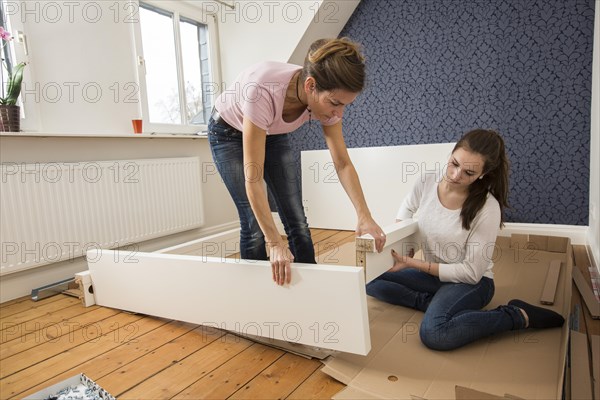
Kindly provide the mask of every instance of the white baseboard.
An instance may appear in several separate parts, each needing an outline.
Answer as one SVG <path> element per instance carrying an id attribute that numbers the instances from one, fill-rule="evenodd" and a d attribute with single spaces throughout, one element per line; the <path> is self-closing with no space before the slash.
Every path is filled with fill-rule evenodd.
<path id="1" fill-rule="evenodd" d="M 572 244 L 583 245 L 587 244 L 587 239 L 586 239 L 588 228 L 587 226 L 561 225 L 549 224 L 518 223 L 506 223 L 504 227 L 499 232 L 499 236 L 507 237 L 513 234 L 534 234 L 556 236 L 569 237 Z"/>

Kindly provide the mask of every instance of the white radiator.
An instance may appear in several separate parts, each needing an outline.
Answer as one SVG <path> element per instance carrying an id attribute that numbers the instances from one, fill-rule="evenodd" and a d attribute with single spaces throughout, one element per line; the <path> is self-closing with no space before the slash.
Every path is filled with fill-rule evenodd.
<path id="1" fill-rule="evenodd" d="M 128 246 L 138 242 L 199 227 L 203 224 L 200 160 L 196 157 L 179 158 L 77 162 L 73 163 L 1 163 L 0 202 L 0 234 L 1 254 L 0 275 L 7 274 L 51 263 L 83 256 L 90 249 L 104 249 Z"/>

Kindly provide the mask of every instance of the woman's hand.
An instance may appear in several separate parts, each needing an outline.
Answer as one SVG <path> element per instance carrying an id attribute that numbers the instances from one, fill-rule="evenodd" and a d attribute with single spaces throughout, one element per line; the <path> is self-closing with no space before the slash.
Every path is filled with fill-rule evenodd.
<path id="1" fill-rule="evenodd" d="M 279 285 L 289 284 L 291 281 L 291 269 L 290 264 L 293 262 L 294 258 L 286 244 L 281 243 L 270 246 L 270 261 L 272 269 L 272 279 Z"/>
<path id="2" fill-rule="evenodd" d="M 356 235 L 361 236 L 365 234 L 370 234 L 375 240 L 375 246 L 378 253 L 382 251 L 386 241 L 386 236 L 383 231 L 371 217 L 367 217 L 369 218 L 359 219 L 358 224 L 356 230 Z"/>
<path id="3" fill-rule="evenodd" d="M 413 258 L 410 256 L 402 256 L 392 249 L 391 252 L 394 262 L 393 266 L 387 271 L 390 272 L 396 272 L 410 267 L 409 264 L 409 260 Z M 413 252 L 414 254 L 414 249 Z"/>

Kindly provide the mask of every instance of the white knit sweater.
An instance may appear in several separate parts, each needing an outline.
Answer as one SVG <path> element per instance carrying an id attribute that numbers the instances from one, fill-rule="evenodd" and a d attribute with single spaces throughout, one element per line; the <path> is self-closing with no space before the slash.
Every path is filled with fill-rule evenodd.
<path id="1" fill-rule="evenodd" d="M 478 213 L 472 222 L 470 231 L 463 229 L 460 214 L 461 210 L 449 210 L 442 205 L 439 199 L 437 190 L 441 177 L 434 174 L 429 174 L 415 184 L 411 192 L 404 200 L 397 214 L 397 219 L 402 220 L 413 218 L 418 221 L 420 236 L 420 242 L 426 261 L 439 263 L 439 277 L 441 281 L 449 282 L 475 284 L 484 276 L 493 279 L 493 261 L 495 244 L 501 217 L 499 202 L 489 193 L 485 205 Z"/>

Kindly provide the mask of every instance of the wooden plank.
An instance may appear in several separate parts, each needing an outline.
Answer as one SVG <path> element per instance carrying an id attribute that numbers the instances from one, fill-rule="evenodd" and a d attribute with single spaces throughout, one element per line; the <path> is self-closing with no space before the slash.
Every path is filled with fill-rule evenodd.
<path id="1" fill-rule="evenodd" d="M 360 267 L 316 265 L 296 263 L 292 264 L 292 285 L 278 286 L 272 282 L 270 263 L 266 261 L 224 260 L 201 257 L 146 253 L 104 251 L 100 254 L 90 254 L 88 263 L 92 277 L 96 304 L 203 325 L 210 325 L 229 330 L 330 349 L 366 355 L 370 348 L 369 332 L 364 275 Z M 331 287 L 336 287 L 336 296 L 330 296 Z"/>
<path id="2" fill-rule="evenodd" d="M 19 325 L 18 334 L 13 340 L 5 342 L 0 348 L 0 359 L 3 360 L 43 344 L 52 342 L 54 347 L 58 347 L 65 346 L 73 342 L 73 335 L 84 336 L 80 329 L 90 329 L 86 327 L 94 325 L 94 330 L 98 321 L 114 316 L 120 311 L 106 308 L 97 309 L 91 311 L 66 320 L 60 320 L 55 322 L 49 321 L 42 324 L 31 324 L 28 322 Z M 41 348 L 37 350 L 31 350 L 34 352 L 42 352 L 46 355 L 47 348 Z M 28 356 L 24 353 L 23 358 Z"/>
<path id="3" fill-rule="evenodd" d="M 110 331 L 83 344 L 37 363 L 32 364 L 27 368 L 0 380 L 0 392 L 5 398 L 14 397 L 36 385 L 47 380 L 64 371 L 73 368 L 106 352 L 124 343 L 136 340 L 139 336 L 165 324 L 166 321 L 149 318 L 141 318 L 132 323 L 128 323 Z"/>
<path id="4" fill-rule="evenodd" d="M 35 319 L 17 324 L 6 324 L 4 329 L 0 332 L 0 344 L 10 341 L 45 328 L 49 330 L 50 325 L 59 324 L 74 317 L 78 316 L 97 309 L 97 307 L 87 309 L 78 304 L 57 311 L 53 313 L 48 313 Z M 2 350 L 0 349 L 0 355 Z"/>
<path id="5" fill-rule="evenodd" d="M 0 320 L 10 315 L 21 313 L 28 310 L 63 299 L 67 296 L 61 295 L 56 295 L 37 301 L 33 301 L 30 296 L 27 296 L 16 299 L 0 304 Z"/>
<path id="6" fill-rule="evenodd" d="M 437 174 L 443 167 L 439 162 L 447 159 L 453 148 L 453 143 L 399 146 L 388 146 L 375 148 L 352 148 L 348 149 L 353 164 L 361 180 L 361 185 L 374 220 L 380 223 L 394 220 L 401 202 L 410 192 L 415 183 L 424 178 L 426 174 Z M 356 212 L 338 178 L 328 150 L 313 150 L 301 152 L 302 176 L 302 196 L 307 218 L 312 227 L 336 229 L 354 230 L 356 225 Z M 325 201 L 332 206 L 323 206 Z"/>
<path id="7" fill-rule="evenodd" d="M 103 354 L 99 357 L 96 357 L 61 373 L 48 380 L 33 387 L 21 394 L 20 397 L 25 397 L 36 392 L 80 373 L 83 373 L 90 378 L 95 381 L 104 376 L 141 357 L 146 355 L 169 342 L 178 338 L 196 328 L 195 325 L 174 321 L 157 328 L 141 336 L 134 341 L 127 342 Z"/>
<path id="8" fill-rule="evenodd" d="M 600 318 L 600 304 L 593 293 L 591 288 L 578 268 L 573 268 L 572 273 L 573 279 L 592 317 L 592 318 L 596 319 Z"/>
<path id="9" fill-rule="evenodd" d="M 174 399 L 186 399 L 190 400 L 203 398 L 208 399 L 214 399 L 227 398 L 237 391 L 258 374 L 283 355 L 283 351 L 275 349 L 259 344 L 254 344 L 236 356 L 196 382 L 174 397 Z"/>
<path id="10" fill-rule="evenodd" d="M 392 267 L 394 262 L 391 251 L 393 249 L 400 254 L 407 255 L 412 248 L 415 252 L 419 249 L 414 247 L 418 245 L 418 234 L 414 233 L 406 237 L 397 240 L 393 242 L 386 243 L 386 245 L 381 253 L 372 253 L 366 252 L 365 257 L 366 275 L 365 279 L 367 283 L 378 277 Z"/>
<path id="11" fill-rule="evenodd" d="M 73 305 L 80 304 L 79 300 L 74 298 L 62 295 L 63 297 L 55 301 L 34 306 L 25 311 L 10 315 L 0 319 L 0 329 L 2 330 L 24 322 L 29 321 L 71 306 Z"/>
<path id="12" fill-rule="evenodd" d="M 113 371 L 97 379 L 96 382 L 115 396 L 119 397 L 123 393 L 131 389 L 160 372 L 183 360 L 192 354 L 218 340 L 223 337 L 223 332 L 216 329 L 201 326 L 170 341 L 156 349 Z M 145 395 L 140 398 L 146 398 Z"/>
<path id="13" fill-rule="evenodd" d="M 264 398 L 268 399 L 284 398 L 291 394 L 296 388 L 316 370 L 321 366 L 320 362 L 290 354 L 286 354 L 241 388 L 229 398 L 231 399 Z"/>
<path id="14" fill-rule="evenodd" d="M 292 400 L 315 399 L 331 399 L 335 394 L 344 389 L 345 385 L 337 381 L 321 371 L 321 369 L 318 369 L 286 398 Z"/>
<path id="15" fill-rule="evenodd" d="M 252 345 L 250 341 L 231 335 L 225 335 L 223 340 L 216 340 L 182 360 L 159 372 L 130 390 L 117 396 L 120 399 L 146 399 L 171 398 L 187 388 L 201 378 L 207 375 L 248 347 Z"/>
<path id="16" fill-rule="evenodd" d="M 31 297 L 29 296 L 23 296 L 17 298 L 0 303 L 0 310 L 4 307 L 8 307 L 27 300 L 31 301 Z"/>
<path id="17" fill-rule="evenodd" d="M 156 253 L 180 254 L 187 254 L 200 252 L 202 254 L 214 257 L 225 257 L 231 254 L 234 247 L 233 244 L 237 243 L 238 250 L 233 252 L 239 252 L 239 241 L 240 229 L 236 228 L 231 230 L 204 237 L 184 243 L 158 250 Z"/>
<path id="18" fill-rule="evenodd" d="M 62 336 L 56 341 L 47 341 L 11 357 L 3 358 L 3 366 L 0 372 L 0 380 L 27 368 L 30 366 L 38 364 L 44 360 L 53 357 L 82 344 L 94 342 L 101 336 L 110 333 L 120 327 L 140 320 L 142 316 L 135 316 L 123 313 L 115 315 L 91 324 L 85 327 L 79 327 L 72 332 Z"/>
<path id="19" fill-rule="evenodd" d="M 385 248 L 399 241 L 404 239 L 418 231 L 418 223 L 411 219 L 386 226 L 382 228 L 386 236 L 386 243 Z M 371 235 L 367 234 L 356 239 L 356 247 L 357 251 L 372 252 L 376 252 L 375 247 L 375 240 Z M 418 243 L 416 240 L 413 246 L 416 247 L 415 252 L 418 250 Z"/>
<path id="20" fill-rule="evenodd" d="M 540 302 L 547 305 L 553 305 L 559 279 L 561 268 L 561 260 L 552 260 L 549 266 L 543 290 L 541 295 Z"/>
<path id="21" fill-rule="evenodd" d="M 585 334 L 571 330 L 571 349 L 570 353 L 571 357 L 571 398 L 575 400 L 586 399 L 592 399 L 592 376 L 589 361 L 589 352 L 587 338 Z"/>
<path id="22" fill-rule="evenodd" d="M 365 281 L 368 283 L 388 270 L 393 264 L 393 259 L 391 255 L 392 248 L 401 254 L 408 254 L 409 250 L 413 249 L 415 253 L 419 250 L 418 229 L 418 223 L 413 220 L 407 220 L 384 227 L 383 230 L 386 235 L 386 243 L 381 253 L 375 252 L 375 241 L 371 235 L 364 235 L 356 239 L 357 265 L 365 269 Z"/>

